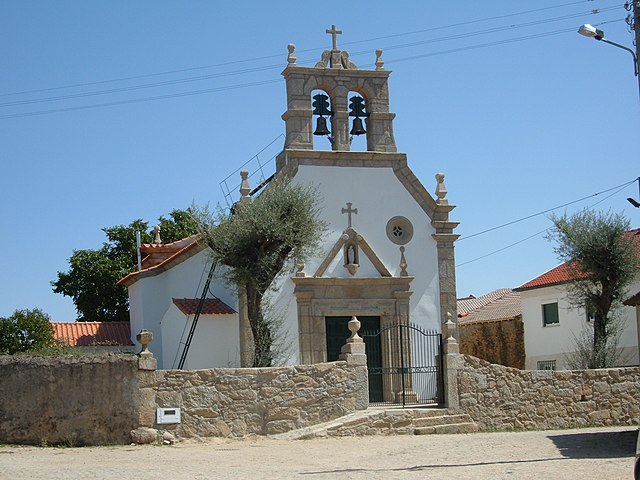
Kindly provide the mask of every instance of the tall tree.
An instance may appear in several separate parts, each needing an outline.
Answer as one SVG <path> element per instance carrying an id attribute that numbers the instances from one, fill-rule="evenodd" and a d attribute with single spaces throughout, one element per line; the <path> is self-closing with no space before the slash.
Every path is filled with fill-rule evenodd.
<path id="1" fill-rule="evenodd" d="M 137 258 L 135 232 L 140 231 L 143 244 L 153 242 L 153 233 L 145 221 L 138 219 L 127 225 L 119 225 L 102 229 L 108 239 L 99 250 L 74 250 L 69 260 L 70 269 L 66 272 L 57 272 L 58 278 L 52 282 L 53 291 L 71 297 L 76 307 L 79 321 L 127 321 L 129 308 L 127 289 L 115 283 L 136 268 Z M 173 210 L 170 214 L 170 218 L 160 217 L 159 222 L 163 242 L 167 243 L 181 239 L 197 233 L 197 224 L 190 209 L 186 210 Z"/>
<path id="2" fill-rule="evenodd" d="M 555 227 L 547 238 L 556 242 L 555 253 L 567 264 L 573 278 L 569 284 L 569 300 L 572 305 L 583 308 L 594 317 L 592 349 L 586 363 L 585 368 L 603 368 L 612 366 L 615 349 L 610 349 L 615 333 L 615 311 L 620 307 L 627 288 L 639 272 L 639 239 L 630 232 L 630 222 L 623 215 L 585 210 L 572 216 L 551 216 Z"/>
<path id="3" fill-rule="evenodd" d="M 303 260 L 317 247 L 325 225 L 319 218 L 317 191 L 312 187 L 294 184 L 282 178 L 272 181 L 252 203 L 237 203 L 231 213 L 220 212 L 215 220 L 207 211 L 200 213 L 201 232 L 212 251 L 214 260 L 229 267 L 227 280 L 246 291 L 248 315 L 254 342 L 254 366 L 271 366 L 273 361 L 272 347 L 274 334 L 271 323 L 265 316 L 265 294 L 276 278 L 283 270 L 289 260 L 294 264 Z"/>
<path id="4" fill-rule="evenodd" d="M 9 318 L 4 318 L 0 317 L 0 354 L 6 354 L 11 355 L 22 352 L 27 352 L 50 346 L 53 342 L 54 338 L 54 330 L 48 315 L 37 308 L 31 310 L 27 309 L 21 310 L 16 310 Z"/>

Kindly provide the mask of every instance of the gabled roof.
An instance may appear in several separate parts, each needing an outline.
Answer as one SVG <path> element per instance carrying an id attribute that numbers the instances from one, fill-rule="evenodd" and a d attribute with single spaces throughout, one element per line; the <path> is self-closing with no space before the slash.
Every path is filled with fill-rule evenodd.
<path id="1" fill-rule="evenodd" d="M 515 290 L 519 291 L 536 288 L 551 286 L 565 283 L 573 279 L 578 275 L 582 277 L 586 278 L 586 274 L 579 274 L 577 269 L 572 266 L 571 262 L 566 262 L 557 266 L 537 277 L 516 288 Z"/>
<path id="2" fill-rule="evenodd" d="M 522 314 L 520 298 L 519 293 L 511 289 L 499 289 L 477 298 L 473 297 L 464 298 L 457 301 L 458 318 L 459 323 L 494 321 L 510 319 L 518 316 Z"/>
<path id="3" fill-rule="evenodd" d="M 131 339 L 130 322 L 50 322 L 54 329 L 54 337 L 58 340 L 66 340 L 70 346 L 94 346 L 98 345 L 113 346 L 129 346 L 133 345 Z"/>
<path id="4" fill-rule="evenodd" d="M 140 251 L 148 254 L 142 262 L 142 270 L 130 273 L 116 283 L 128 287 L 143 278 L 157 275 L 181 263 L 205 249 L 207 247 L 199 235 L 194 235 L 187 238 L 174 242 L 166 244 L 143 244 Z"/>
<path id="5" fill-rule="evenodd" d="M 201 313 L 202 314 L 206 315 L 213 314 L 233 314 L 237 312 L 232 308 L 217 298 L 206 298 Z M 196 313 L 198 304 L 201 299 L 191 298 L 173 298 L 172 301 L 181 312 L 186 315 L 193 315 Z"/>
<path id="6" fill-rule="evenodd" d="M 557 266 L 537 277 L 514 289 L 520 291 L 531 289 L 551 286 L 565 283 L 577 278 L 585 278 L 588 276 L 580 270 L 573 262 L 566 262 Z M 628 234 L 631 235 L 640 253 L 640 229 L 629 230 Z"/>

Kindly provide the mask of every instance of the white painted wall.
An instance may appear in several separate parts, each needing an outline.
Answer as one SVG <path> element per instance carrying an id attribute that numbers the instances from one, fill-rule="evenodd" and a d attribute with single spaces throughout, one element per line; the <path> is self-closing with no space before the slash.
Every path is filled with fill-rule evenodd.
<path id="1" fill-rule="evenodd" d="M 396 216 L 404 216 L 412 223 L 414 230 L 413 238 L 405 247 L 408 275 L 416 277 L 410 286 L 413 293 L 410 299 L 410 320 L 427 329 L 440 331 L 439 298 L 439 282 L 436 244 L 431 235 L 435 232 L 430 219 L 400 182 L 391 168 L 340 167 L 299 165 L 293 183 L 316 185 L 320 196 L 321 217 L 328 225 L 328 230 L 323 239 L 321 253 L 306 263 L 304 270 L 307 276 L 312 276 L 348 226 L 347 214 L 340 213 L 349 201 L 359 214 L 352 214 L 352 226 L 367 242 L 393 276 L 400 276 L 400 247 L 389 240 L 386 233 L 387 221 Z M 293 344 L 292 352 L 288 363 L 298 363 L 298 332 L 296 302 L 293 294 L 294 286 L 289 274 L 276 282 L 277 292 L 273 298 L 285 313 L 285 327 Z M 351 274 L 343 266 L 341 251 L 325 273 L 326 277 L 350 278 Z M 355 277 L 379 277 L 379 273 L 360 250 L 360 266 Z"/>
<path id="2" fill-rule="evenodd" d="M 180 356 L 182 347 L 179 342 L 186 340 L 188 329 L 184 330 L 188 319 L 172 302 L 172 298 L 200 298 L 210 266 L 208 250 L 204 250 L 168 270 L 153 276 L 142 278 L 129 287 L 130 311 L 132 338 L 135 343 L 135 335 L 144 328 L 153 332 L 154 340 L 149 347 L 158 361 L 158 369 L 168 369 L 175 367 Z M 198 323 L 185 365 L 188 369 L 214 367 L 239 366 L 239 332 L 238 319 L 237 315 L 202 315 Z M 217 297 L 237 311 L 237 296 L 234 289 L 227 286 L 219 277 L 224 271 L 224 267 L 219 266 L 210 287 L 208 298 Z M 190 325 L 193 315 L 188 320 Z"/>
<path id="3" fill-rule="evenodd" d="M 525 350 L 526 356 L 525 369 L 537 369 L 537 361 L 556 360 L 556 369 L 568 369 L 566 356 L 575 350 L 574 343 L 574 338 L 580 335 L 584 328 L 589 328 L 584 310 L 573 307 L 568 303 L 566 286 L 558 285 L 521 291 L 522 313 L 524 328 Z M 638 338 L 638 321 L 634 307 L 623 306 L 621 311 L 624 319 L 624 329 L 620 338 L 619 345 L 622 350 L 622 365 L 639 365 Z M 559 324 L 543 326 L 542 304 L 558 302 Z M 636 283 L 629 291 L 637 292 L 640 287 L 640 283 Z"/>

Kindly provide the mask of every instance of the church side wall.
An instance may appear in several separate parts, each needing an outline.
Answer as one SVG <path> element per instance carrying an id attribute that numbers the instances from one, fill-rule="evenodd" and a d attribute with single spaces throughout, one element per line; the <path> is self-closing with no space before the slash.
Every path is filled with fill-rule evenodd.
<path id="1" fill-rule="evenodd" d="M 199 298 L 210 266 L 207 249 L 170 269 L 153 276 L 142 278 L 129 287 L 131 324 L 133 337 L 143 328 L 154 332 L 155 340 L 152 347 L 160 368 L 173 368 L 183 334 L 186 339 L 185 325 L 187 318 L 172 303 L 172 298 Z M 209 328 L 213 322 L 204 320 L 198 324 L 193 343 L 194 353 L 190 351 L 189 358 L 194 366 L 189 368 L 235 365 L 231 355 L 239 349 L 237 314 L 232 326 L 226 317 L 223 324 L 223 332 L 214 332 Z M 211 282 L 209 297 L 214 295 L 233 308 L 238 311 L 238 300 L 234 289 L 229 288 L 218 276 L 223 273 L 223 267 L 217 267 L 215 279 Z M 213 363 L 206 363 L 212 356 L 201 350 L 208 348 L 215 350 Z M 223 344 L 226 349 L 223 354 L 218 347 Z M 207 345 L 199 346 L 203 341 Z M 188 320 L 194 319 L 192 314 Z"/>
<path id="2" fill-rule="evenodd" d="M 489 363 L 474 357 L 462 355 L 458 375 L 459 407 L 462 412 L 469 414 L 482 430 L 541 430 L 593 426 L 630 425 L 637 426 L 640 422 L 640 367 L 634 367 L 573 371 L 536 371 L 520 370 Z"/>

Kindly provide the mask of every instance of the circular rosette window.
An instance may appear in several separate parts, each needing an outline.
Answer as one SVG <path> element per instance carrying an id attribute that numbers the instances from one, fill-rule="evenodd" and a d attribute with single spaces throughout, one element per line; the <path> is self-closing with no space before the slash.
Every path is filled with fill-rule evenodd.
<path id="1" fill-rule="evenodd" d="M 386 226 L 386 232 L 389 239 L 394 243 L 398 245 L 405 245 L 413 238 L 413 227 L 411 223 L 407 218 L 400 216 L 396 216 L 389 220 Z"/>

